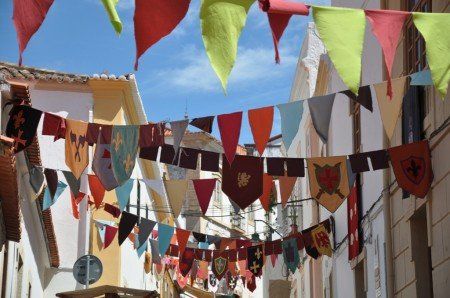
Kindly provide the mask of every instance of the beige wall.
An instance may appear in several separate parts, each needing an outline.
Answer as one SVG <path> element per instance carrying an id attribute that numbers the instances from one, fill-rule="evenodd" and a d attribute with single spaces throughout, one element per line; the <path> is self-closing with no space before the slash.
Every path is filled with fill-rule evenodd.
<path id="1" fill-rule="evenodd" d="M 450 220 L 449 212 L 450 208 L 450 180 L 449 176 L 450 150 L 449 128 L 447 128 L 431 140 L 433 170 L 435 176 L 431 190 L 425 199 L 416 199 L 412 197 L 408 199 L 402 199 L 402 191 L 397 187 L 391 189 L 390 205 L 391 209 L 391 224 L 394 278 L 394 292 L 396 297 L 425 297 L 419 292 L 424 289 L 418 285 L 418 276 L 426 268 L 419 268 L 418 263 L 424 260 L 417 257 L 418 252 L 412 250 L 416 236 L 421 231 L 420 227 L 414 229 L 412 219 L 417 217 L 419 208 L 424 207 L 426 214 L 428 238 L 428 245 L 431 249 L 431 260 L 434 297 L 448 297 L 450 290 L 450 283 L 448 279 L 450 275 Z M 427 91 L 430 101 L 430 110 L 424 122 L 425 131 L 427 137 L 450 116 L 450 101 L 449 94 L 443 102 L 433 88 L 429 87 Z M 405 74 L 403 65 L 404 57 L 403 40 L 398 49 L 393 71 L 393 78 Z M 432 2 L 433 12 L 450 12 L 449 1 L 443 0 L 436 0 Z M 401 144 L 401 121 L 399 121 L 396 128 L 395 134 L 388 147 Z M 387 0 L 385 9 L 402 9 L 400 0 L 391 1 Z M 388 173 L 390 181 L 393 181 L 394 177 L 392 170 Z"/>

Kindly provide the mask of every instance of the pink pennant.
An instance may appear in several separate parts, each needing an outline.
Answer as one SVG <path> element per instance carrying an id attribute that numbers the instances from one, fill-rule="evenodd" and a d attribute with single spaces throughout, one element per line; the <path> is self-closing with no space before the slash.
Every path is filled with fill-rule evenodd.
<path id="1" fill-rule="evenodd" d="M 119 228 L 107 225 L 105 227 L 105 236 L 104 249 L 105 249 L 111 244 L 114 239 L 116 234 L 117 234 L 118 229 Z"/>
<path id="2" fill-rule="evenodd" d="M 194 187 L 197 197 L 200 206 L 203 214 L 205 215 L 207 211 L 211 197 L 215 188 L 216 184 L 216 179 L 194 179 L 193 182 Z"/>
<path id="3" fill-rule="evenodd" d="M 293 2 L 281 0 L 260 0 L 259 3 L 261 9 L 267 13 L 272 33 L 273 40 L 275 51 L 275 59 L 276 63 L 280 63 L 279 51 L 278 48 L 279 42 L 289 22 L 292 15 L 309 15 L 309 10 L 307 6 L 303 3 Z"/>
<path id="4" fill-rule="evenodd" d="M 410 14 L 409 12 L 389 10 L 365 10 L 365 13 L 371 24 L 373 33 L 376 37 L 382 48 L 387 72 L 387 79 L 388 83 L 387 90 L 387 95 L 392 99 L 393 93 L 391 83 L 391 71 L 397 47 L 404 23 Z"/>
<path id="5" fill-rule="evenodd" d="M 224 114 L 217 116 L 218 124 L 222 143 L 227 160 L 230 166 L 232 164 L 237 148 L 239 139 L 242 120 L 242 111 L 228 114 Z"/>
<path id="6" fill-rule="evenodd" d="M 31 38 L 38 30 L 45 19 L 47 13 L 53 3 L 54 0 L 14 0 L 13 5 L 13 19 L 14 23 L 17 33 L 17 37 L 19 45 L 19 65 L 23 64 L 22 63 L 22 55 L 27 46 L 28 43 Z"/>
<path id="7" fill-rule="evenodd" d="M 190 0 L 136 0 L 135 3 L 134 26 L 135 30 L 136 52 L 135 70 L 138 70 L 138 61 L 140 57 L 146 50 L 173 31 L 185 16 L 189 8 Z"/>

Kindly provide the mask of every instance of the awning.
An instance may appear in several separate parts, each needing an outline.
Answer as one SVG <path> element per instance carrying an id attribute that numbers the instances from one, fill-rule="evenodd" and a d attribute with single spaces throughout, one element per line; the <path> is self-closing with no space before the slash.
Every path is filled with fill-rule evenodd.
<path id="1" fill-rule="evenodd" d="M 134 289 L 112 286 L 107 285 L 103 286 L 95 287 L 87 289 L 65 292 L 56 294 L 57 297 L 68 298 L 78 298 L 82 297 L 85 298 L 108 297 L 131 297 L 148 298 L 161 297 L 156 291 L 151 291 Z"/>

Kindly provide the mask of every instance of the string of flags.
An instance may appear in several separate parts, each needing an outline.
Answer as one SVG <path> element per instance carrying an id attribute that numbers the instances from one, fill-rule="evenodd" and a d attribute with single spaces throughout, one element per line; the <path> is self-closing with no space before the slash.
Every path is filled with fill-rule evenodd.
<path id="1" fill-rule="evenodd" d="M 284 0 L 258 0 L 260 10 L 267 14 L 275 50 L 275 62 L 280 63 L 278 48 L 279 43 L 292 15 L 308 16 L 311 10 L 318 32 L 337 71 L 352 93 L 358 95 L 360 85 L 362 64 L 362 55 L 367 17 L 373 33 L 382 48 L 388 79 L 386 94 L 392 99 L 394 91 L 391 82 L 391 72 L 396 50 L 404 23 L 407 19 L 412 17 L 413 23 L 425 39 L 427 59 L 435 87 L 444 99 L 450 79 L 450 60 L 448 53 L 450 49 L 450 38 L 446 28 L 450 28 L 450 17 L 445 13 L 428 13 L 387 10 L 369 10 L 320 6 L 309 6 L 301 3 Z M 236 59 L 240 34 L 245 26 L 249 9 L 256 0 L 202 0 L 200 10 L 201 31 L 206 53 L 213 69 L 217 75 L 225 93 L 228 80 Z M 135 70 L 137 70 L 139 58 L 152 46 L 172 32 L 186 16 L 190 5 L 190 0 L 135 0 L 134 31 L 136 46 Z M 47 13 L 53 3 L 53 0 L 40 1 L 38 5 L 34 0 L 14 0 L 13 20 L 16 29 L 20 55 L 19 64 L 21 64 L 23 52 L 31 38 L 44 21 Z M 116 9 L 118 0 L 102 0 L 114 30 L 120 35 L 122 28 L 122 24 Z"/>

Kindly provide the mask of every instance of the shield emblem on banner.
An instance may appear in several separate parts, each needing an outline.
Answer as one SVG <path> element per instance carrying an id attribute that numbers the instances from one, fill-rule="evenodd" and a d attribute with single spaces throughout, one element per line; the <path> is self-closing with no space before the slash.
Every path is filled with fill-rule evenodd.
<path id="1" fill-rule="evenodd" d="M 228 260 L 225 258 L 221 256 L 214 258 L 213 263 L 212 270 L 214 274 L 218 280 L 221 280 L 225 273 L 226 273 L 228 265 Z"/>
<path id="2" fill-rule="evenodd" d="M 425 175 L 425 172 L 426 164 L 423 158 L 414 156 L 410 156 L 410 157 L 406 159 L 401 161 L 401 166 L 404 173 L 407 178 L 413 183 L 417 185 L 420 184 Z"/>
<path id="3" fill-rule="evenodd" d="M 314 163 L 317 181 L 322 190 L 331 195 L 332 194 L 337 192 L 340 184 L 341 178 L 340 163 L 335 164 L 337 165 L 331 166 L 327 164 L 323 167 Z"/>

